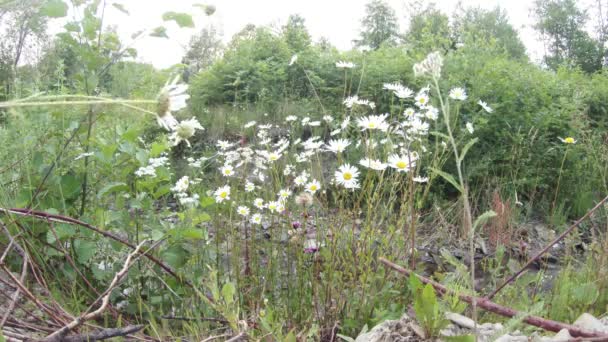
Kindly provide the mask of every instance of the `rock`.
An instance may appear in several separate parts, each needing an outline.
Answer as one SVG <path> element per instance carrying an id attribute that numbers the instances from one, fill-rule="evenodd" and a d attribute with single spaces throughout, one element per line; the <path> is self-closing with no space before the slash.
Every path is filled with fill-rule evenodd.
<path id="1" fill-rule="evenodd" d="M 557 334 L 552 337 L 541 337 L 540 340 L 542 342 L 564 342 L 572 340 L 573 338 L 567 329 L 561 329 Z"/>
<path id="2" fill-rule="evenodd" d="M 447 319 L 454 323 L 455 324 L 463 328 L 469 329 L 473 329 L 475 324 L 475 322 L 471 319 L 465 316 L 456 313 L 448 312 L 445 315 Z"/>
<path id="3" fill-rule="evenodd" d="M 593 331 L 604 333 L 608 333 L 608 326 L 604 325 L 600 320 L 588 313 L 583 313 L 574 323 L 573 325 L 582 328 Z"/>
<path id="4" fill-rule="evenodd" d="M 370 331 L 360 335 L 356 338 L 355 342 L 406 342 L 420 340 L 413 334 L 409 325 L 411 319 L 405 314 L 398 320 L 387 320 L 377 325 Z"/>
<path id="5" fill-rule="evenodd" d="M 505 334 L 495 339 L 494 342 L 527 342 L 529 341 L 528 337 L 524 336 L 518 335 Z"/>

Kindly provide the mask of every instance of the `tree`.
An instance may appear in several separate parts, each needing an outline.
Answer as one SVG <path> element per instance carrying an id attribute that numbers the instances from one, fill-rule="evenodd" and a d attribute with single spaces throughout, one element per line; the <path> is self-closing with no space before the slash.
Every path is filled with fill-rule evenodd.
<path id="1" fill-rule="evenodd" d="M 397 18 L 394 10 L 383 0 L 372 0 L 370 3 L 366 4 L 366 14 L 362 21 L 362 29 L 360 33 L 360 40 L 355 40 L 356 46 L 368 46 L 373 49 L 377 49 L 383 44 L 395 45 L 399 36 Z"/>
<path id="2" fill-rule="evenodd" d="M 424 9 L 411 9 L 409 25 L 405 40 L 409 47 L 420 52 L 422 57 L 430 51 L 435 50 L 441 50 L 445 51 L 454 46 L 454 40 L 450 29 L 448 16 L 444 14 L 431 4 Z"/>
<path id="3" fill-rule="evenodd" d="M 487 10 L 480 8 L 467 8 L 462 14 L 455 17 L 453 27 L 454 35 L 458 41 L 467 44 L 471 43 L 476 44 L 486 44 L 494 45 L 505 52 L 512 58 L 521 59 L 527 57 L 525 46 L 519 37 L 518 33 L 509 22 L 506 11 L 498 7 L 492 10 Z"/>
<path id="4" fill-rule="evenodd" d="M 216 27 L 211 25 L 205 28 L 204 28 L 197 34 L 192 37 L 189 43 L 188 48 L 182 62 L 188 66 L 188 74 L 195 74 L 207 68 L 216 60 L 220 57 L 223 51 L 223 46 L 221 36 Z"/>
<path id="5" fill-rule="evenodd" d="M 40 1 L 28 0 L 12 2 L 0 9 L 0 38 L 0 81 L 6 97 L 10 94 L 13 81 L 17 76 L 17 67 L 26 55 L 44 42 L 46 37 L 46 31 L 47 17 L 40 13 Z"/>
<path id="6" fill-rule="evenodd" d="M 594 72 L 601 69 L 604 52 L 604 48 L 583 29 L 587 22 L 587 15 L 586 11 L 579 9 L 574 0 L 536 0 L 534 11 L 536 18 L 535 28 L 541 33 L 546 48 L 545 63 L 550 67 L 554 69 L 562 65 L 579 67 L 586 72 Z"/>
<path id="7" fill-rule="evenodd" d="M 295 14 L 289 16 L 287 23 L 282 29 L 282 33 L 285 40 L 291 50 L 295 53 L 305 50 L 309 48 L 311 44 L 311 38 L 309 33 L 305 25 L 305 19 L 299 15 Z"/>

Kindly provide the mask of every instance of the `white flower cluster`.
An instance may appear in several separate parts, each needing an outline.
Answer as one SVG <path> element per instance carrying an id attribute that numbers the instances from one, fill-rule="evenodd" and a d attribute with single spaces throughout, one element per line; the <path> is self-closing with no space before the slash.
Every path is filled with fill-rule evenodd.
<path id="1" fill-rule="evenodd" d="M 138 177 L 148 176 L 153 178 L 156 177 L 156 168 L 168 165 L 169 160 L 166 156 L 162 155 L 158 158 L 149 158 L 147 166 L 141 167 L 135 171 L 135 175 Z"/>

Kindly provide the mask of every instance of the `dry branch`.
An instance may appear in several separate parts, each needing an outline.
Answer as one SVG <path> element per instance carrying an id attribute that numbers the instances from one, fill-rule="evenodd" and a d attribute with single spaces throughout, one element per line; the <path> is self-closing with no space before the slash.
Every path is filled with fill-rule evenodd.
<path id="1" fill-rule="evenodd" d="M 133 263 L 130 261 L 137 255 L 138 255 L 141 249 L 147 241 L 145 240 L 138 245 L 132 253 L 128 255 L 122 269 L 116 274 L 108 287 L 101 297 L 92 304 L 85 312 L 62 328 L 47 336 L 43 341 L 48 342 L 57 342 L 64 341 L 68 333 L 83 324 L 87 321 L 96 319 L 104 312 L 108 305 L 110 300 L 110 296 L 113 290 L 127 273 Z M 100 301 L 101 299 L 101 304 L 97 310 L 89 312 L 96 303 Z"/>
<path id="2" fill-rule="evenodd" d="M 599 202 L 589 211 L 582 217 L 573 224 L 566 230 L 558 236 L 552 241 L 544 248 L 529 260 L 519 271 L 512 275 L 505 281 L 493 291 L 484 298 L 491 299 L 503 288 L 518 277 L 529 267 L 551 248 L 574 230 L 580 224 L 599 208 L 608 200 L 608 195 L 604 199 Z"/>
<path id="3" fill-rule="evenodd" d="M 110 338 L 129 335 L 139 331 L 143 329 L 145 325 L 132 325 L 122 328 L 109 328 L 100 330 L 93 333 L 87 334 L 77 335 L 65 337 L 61 340 L 64 342 L 90 342 L 108 339 Z"/>
<path id="4" fill-rule="evenodd" d="M 430 279 L 419 275 L 411 271 L 391 262 L 384 258 L 379 258 L 380 262 L 384 264 L 385 266 L 405 275 L 415 275 L 422 282 L 426 284 L 431 284 L 441 296 L 447 293 L 458 296 L 462 300 L 469 303 L 475 302 L 478 307 L 497 314 L 503 316 L 511 318 L 517 316 L 521 316 L 526 314 L 521 312 L 495 303 L 486 298 L 476 297 L 457 293 Z M 608 340 L 608 335 L 597 332 L 590 331 L 576 326 L 551 320 L 536 316 L 528 315 L 522 320 L 526 323 L 549 331 L 558 332 L 563 329 L 567 329 L 573 337 L 593 337 L 602 338 Z"/>

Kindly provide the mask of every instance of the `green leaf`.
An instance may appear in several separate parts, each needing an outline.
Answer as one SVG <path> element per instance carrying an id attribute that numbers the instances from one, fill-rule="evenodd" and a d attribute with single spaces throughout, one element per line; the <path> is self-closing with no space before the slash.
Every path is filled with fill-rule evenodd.
<path id="1" fill-rule="evenodd" d="M 178 245 L 170 247 L 161 254 L 163 262 L 164 261 L 174 268 L 179 268 L 186 263 L 186 258 L 187 252 L 181 246 Z"/>
<path id="2" fill-rule="evenodd" d="M 463 148 L 460 154 L 459 160 L 461 163 L 464 159 L 468 151 L 478 140 L 478 138 L 473 138 L 475 139 L 470 140 Z"/>
<path id="3" fill-rule="evenodd" d="M 63 195 L 66 198 L 71 198 L 75 195 L 80 192 L 81 188 L 81 184 L 78 178 L 73 175 L 68 173 L 62 176 L 60 182 Z"/>
<path id="4" fill-rule="evenodd" d="M 210 197 L 202 197 L 200 200 L 200 204 L 202 208 L 205 208 L 210 206 L 214 204 L 215 204 L 215 202 L 214 198 Z"/>
<path id="5" fill-rule="evenodd" d="M 150 32 L 150 36 L 154 37 L 163 38 L 167 38 L 168 40 L 169 36 L 167 35 L 167 31 L 165 27 L 161 26 L 154 28 L 151 34 Z"/>
<path id="6" fill-rule="evenodd" d="M 473 342 L 475 341 L 475 337 L 476 336 L 468 334 L 470 335 L 447 336 L 442 336 L 442 339 L 449 342 Z"/>
<path id="7" fill-rule="evenodd" d="M 228 282 L 223 286 L 221 291 L 222 295 L 223 298 L 226 304 L 232 304 L 234 301 L 234 295 L 236 291 L 235 287 L 232 283 Z"/>
<path id="8" fill-rule="evenodd" d="M 105 195 L 116 192 L 123 191 L 128 191 L 129 189 L 128 185 L 126 183 L 122 182 L 113 182 L 108 184 L 101 189 L 99 191 L 97 197 L 100 199 L 104 197 Z"/>
<path id="9" fill-rule="evenodd" d="M 187 27 L 191 28 L 195 27 L 194 22 L 191 15 L 187 14 L 188 13 L 176 12 L 171 11 L 169 12 L 165 12 L 162 16 L 163 20 L 166 21 L 174 21 L 181 27 Z"/>
<path id="10" fill-rule="evenodd" d="M 476 230 L 478 226 L 485 224 L 488 220 L 496 216 L 498 214 L 492 210 L 491 210 L 484 212 L 484 213 L 477 217 L 473 225 L 473 231 L 475 231 Z"/>
<path id="11" fill-rule="evenodd" d="M 445 134 L 441 132 L 435 131 L 433 131 L 429 134 L 440 137 L 447 141 L 450 141 L 450 137 Z"/>
<path id="12" fill-rule="evenodd" d="M 455 187 L 458 191 L 462 193 L 463 191 L 462 187 L 458 183 L 453 176 L 443 171 L 431 167 L 430 170 L 439 175 Z"/>
<path id="13" fill-rule="evenodd" d="M 76 231 L 74 227 L 70 225 L 64 224 L 57 224 L 53 226 L 58 239 L 61 241 L 71 237 L 75 235 Z M 50 228 L 47 232 L 47 242 L 50 244 L 55 243 L 56 241 L 55 235 L 51 229 Z"/>
<path id="14" fill-rule="evenodd" d="M 337 334 L 336 336 L 346 341 L 351 342 L 356 342 L 354 341 L 356 340 L 351 337 L 340 334 Z"/>
<path id="15" fill-rule="evenodd" d="M 60 0 L 47 0 L 40 9 L 40 15 L 53 18 L 57 18 L 66 17 L 68 10 L 68 5 Z"/>
<path id="16" fill-rule="evenodd" d="M 129 11 L 127 10 L 126 9 L 123 4 L 117 3 L 112 3 L 112 6 L 119 10 L 120 11 L 125 14 L 130 15 Z"/>
<path id="17" fill-rule="evenodd" d="M 78 261 L 82 264 L 87 263 L 91 258 L 91 257 L 97 253 L 97 247 L 94 242 L 81 240 L 75 240 L 74 245 Z"/>

